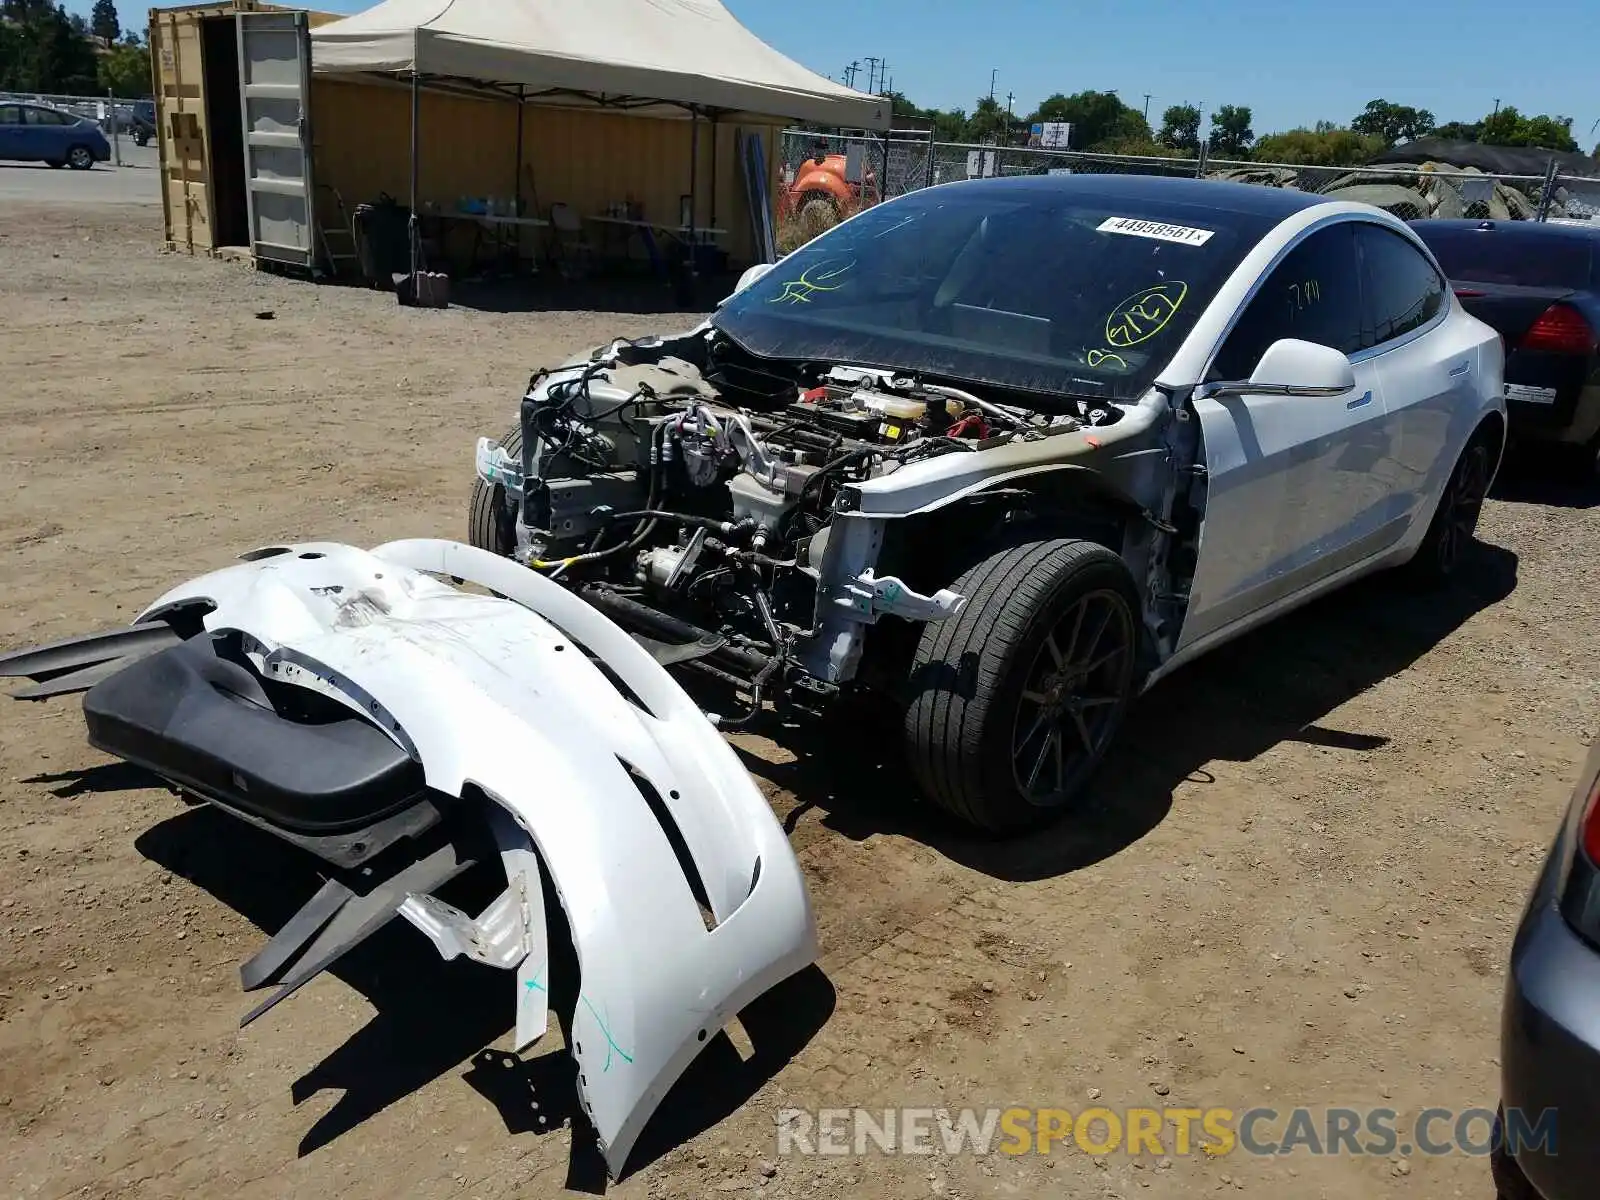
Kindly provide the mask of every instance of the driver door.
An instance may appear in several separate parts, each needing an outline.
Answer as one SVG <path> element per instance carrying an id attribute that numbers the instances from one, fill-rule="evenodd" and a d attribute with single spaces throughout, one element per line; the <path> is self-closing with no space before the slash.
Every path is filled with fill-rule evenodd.
<path id="1" fill-rule="evenodd" d="M 1248 379 L 1267 348 L 1281 338 L 1299 338 L 1353 354 L 1354 390 L 1336 397 L 1231 396 L 1193 401 L 1201 424 L 1207 469 L 1205 506 L 1198 561 L 1179 650 L 1316 583 L 1366 555 L 1363 548 L 1382 523 L 1385 499 L 1382 473 L 1374 470 L 1392 452 L 1384 399 L 1376 365 L 1360 352 L 1369 340 L 1363 331 L 1359 270 L 1352 223 L 1344 222 L 1312 231 L 1281 260 L 1251 298 L 1217 354 L 1207 380 Z"/>
<path id="2" fill-rule="evenodd" d="M 21 158 L 25 156 L 24 134 L 22 109 L 20 105 L 12 103 L 0 104 L 0 159 Z"/>

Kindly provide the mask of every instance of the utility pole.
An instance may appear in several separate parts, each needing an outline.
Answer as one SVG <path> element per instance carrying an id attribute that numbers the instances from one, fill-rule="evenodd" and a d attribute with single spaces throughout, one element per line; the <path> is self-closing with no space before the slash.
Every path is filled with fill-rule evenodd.
<path id="1" fill-rule="evenodd" d="M 989 94 L 989 98 L 992 102 L 995 97 L 995 90 L 997 75 L 997 67 L 991 71 L 991 85 Z"/>
<path id="2" fill-rule="evenodd" d="M 875 93 L 875 85 L 877 64 L 882 60 L 873 56 L 868 56 L 865 61 L 867 62 L 869 69 L 869 78 L 867 88 L 867 93 Z"/>
<path id="3" fill-rule="evenodd" d="M 1143 114 L 1148 124 L 1149 110 L 1152 94 L 1148 93 L 1144 94 L 1144 105 Z"/>
<path id="4" fill-rule="evenodd" d="M 1493 116 L 1497 117 L 1500 104 L 1501 103 L 1500 98 L 1496 97 L 1493 102 L 1494 104 L 1494 109 Z"/>
<path id="5" fill-rule="evenodd" d="M 1011 134 L 1011 130 L 1013 119 L 1014 92 L 1008 91 L 1007 95 L 1006 120 L 1004 142 L 1009 145 Z"/>
<path id="6" fill-rule="evenodd" d="M 845 69 L 845 81 L 847 86 L 854 87 L 855 79 L 860 67 L 860 61 L 856 60 L 847 65 Z"/>

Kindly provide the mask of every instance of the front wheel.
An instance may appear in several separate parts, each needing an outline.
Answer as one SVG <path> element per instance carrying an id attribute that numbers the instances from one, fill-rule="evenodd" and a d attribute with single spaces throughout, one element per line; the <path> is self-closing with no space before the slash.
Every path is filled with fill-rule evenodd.
<path id="1" fill-rule="evenodd" d="M 1480 432 L 1471 439 L 1459 458 L 1442 494 L 1428 530 L 1415 556 L 1406 567 L 1413 581 L 1425 585 L 1439 585 L 1458 575 L 1465 554 L 1473 540 L 1490 484 L 1493 467 L 1490 439 Z"/>
<path id="2" fill-rule="evenodd" d="M 968 823 L 996 832 L 1017 831 L 1055 816 L 1077 802 L 1119 728 L 1137 683 L 1140 602 L 1131 576 L 1121 558 L 1105 547 L 1085 541 L 1058 539 L 1026 543 L 994 554 L 967 572 L 952 586 L 968 599 L 959 617 L 925 626 L 914 660 L 905 729 L 912 771 L 927 798 Z"/>
<path id="3" fill-rule="evenodd" d="M 67 158 L 67 162 L 70 167 L 76 170 L 89 170 L 93 165 L 95 160 L 92 152 L 87 146 L 77 145 L 70 149 Z"/>
<path id="4" fill-rule="evenodd" d="M 507 511 L 505 489 L 501 484 L 490 485 L 480 477 L 474 477 L 469 507 L 469 544 L 508 557 L 516 548 L 515 520 Z M 522 431 L 519 423 L 501 437 L 499 443 L 512 458 L 520 462 L 522 453 Z"/>

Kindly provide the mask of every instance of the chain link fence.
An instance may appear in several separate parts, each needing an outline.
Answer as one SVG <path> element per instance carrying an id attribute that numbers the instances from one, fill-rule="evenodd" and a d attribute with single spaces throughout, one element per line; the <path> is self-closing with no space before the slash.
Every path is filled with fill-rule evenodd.
<path id="1" fill-rule="evenodd" d="M 1497 175 L 1442 164 L 1329 167 L 1215 159 L 1119 156 L 1085 152 L 939 142 L 927 134 L 895 132 L 885 136 L 865 133 L 819 134 L 790 129 L 782 135 L 778 217 L 780 249 L 790 249 L 865 206 L 929 186 L 963 179 L 1048 174 L 1140 174 L 1212 179 L 1291 189 L 1376 205 L 1408 221 L 1430 217 L 1511 220 L 1600 221 L 1600 179 L 1556 175 Z"/>

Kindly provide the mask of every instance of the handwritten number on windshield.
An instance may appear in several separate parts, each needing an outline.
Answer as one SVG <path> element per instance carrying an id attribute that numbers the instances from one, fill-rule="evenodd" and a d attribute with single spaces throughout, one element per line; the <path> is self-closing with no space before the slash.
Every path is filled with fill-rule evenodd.
<path id="1" fill-rule="evenodd" d="M 847 281 L 843 278 L 855 267 L 855 260 L 834 258 L 825 260 L 808 268 L 796 279 L 786 282 L 780 294 L 770 299 L 767 303 L 778 304 L 790 304 L 809 303 L 816 294 L 839 290 Z"/>
<path id="2" fill-rule="evenodd" d="M 1107 317 L 1105 328 L 1106 341 L 1113 347 L 1127 348 L 1149 340 L 1161 332 L 1181 306 L 1187 294 L 1187 283 L 1179 281 L 1171 281 L 1145 288 L 1119 303 Z"/>

